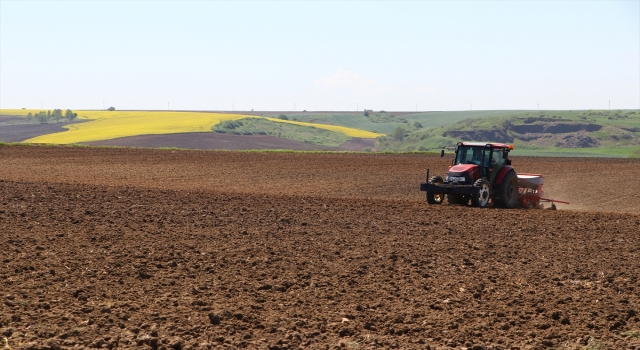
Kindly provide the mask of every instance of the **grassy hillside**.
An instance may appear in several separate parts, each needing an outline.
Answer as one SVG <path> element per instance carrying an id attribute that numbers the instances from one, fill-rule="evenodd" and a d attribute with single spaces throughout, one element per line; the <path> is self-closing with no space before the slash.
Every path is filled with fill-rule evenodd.
<path id="1" fill-rule="evenodd" d="M 614 111 L 503 111 L 499 113 L 487 111 L 485 117 L 479 113 L 473 118 L 467 118 L 450 123 L 421 129 L 409 128 L 397 129 L 386 137 L 378 138 L 378 150 L 394 151 L 433 150 L 443 146 L 451 146 L 460 141 L 490 141 L 512 143 L 516 145 L 516 154 L 570 156 L 610 156 L 619 157 L 630 156 L 640 144 L 640 110 L 615 110 Z M 460 112 L 451 112 L 455 116 L 460 116 Z M 404 117 L 408 120 L 413 120 L 410 115 Z M 445 117 L 447 112 L 442 112 Z"/>
<path id="2" fill-rule="evenodd" d="M 342 133 L 327 130 L 287 123 L 272 121 L 265 118 L 247 118 L 234 121 L 225 121 L 213 127 L 213 131 L 224 133 L 240 135 L 269 135 L 277 137 L 319 145 L 337 147 L 351 138 Z"/>
<path id="3" fill-rule="evenodd" d="M 294 120 L 322 124 L 336 125 L 366 130 L 386 134 L 392 133 L 396 128 L 401 127 L 406 128 L 411 126 L 416 122 L 420 123 L 424 128 L 446 125 L 467 119 L 475 119 L 499 116 L 508 116 L 513 115 L 517 111 L 464 111 L 442 112 L 424 112 L 414 113 L 400 112 L 370 111 L 366 117 L 362 112 L 325 112 L 263 113 L 259 115 L 278 118 L 284 116 L 290 120 Z"/>
<path id="4" fill-rule="evenodd" d="M 391 113 L 371 112 L 369 117 L 364 116 L 363 113 L 288 113 L 284 114 L 280 113 L 268 113 L 263 115 L 278 118 L 285 117 L 290 120 L 299 121 L 317 124 L 324 124 L 348 127 L 370 131 L 383 134 L 388 134 L 398 127 L 405 125 L 408 121 Z"/>

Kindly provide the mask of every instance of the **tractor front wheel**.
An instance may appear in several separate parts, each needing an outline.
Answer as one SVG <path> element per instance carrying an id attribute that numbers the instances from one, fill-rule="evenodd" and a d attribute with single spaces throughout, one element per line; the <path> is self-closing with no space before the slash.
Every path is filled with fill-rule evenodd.
<path id="1" fill-rule="evenodd" d="M 443 202 L 445 194 L 441 193 L 435 193 L 427 191 L 426 194 L 426 201 L 430 204 L 440 204 Z M 434 184 L 442 184 L 444 179 L 440 176 L 434 176 L 429 179 L 429 183 Z"/>
<path id="2" fill-rule="evenodd" d="M 479 179 L 474 183 L 474 187 L 476 187 L 479 189 L 477 193 L 473 194 L 471 201 L 473 206 L 478 207 L 485 207 L 488 205 L 490 198 L 490 186 L 488 181 L 484 179 Z"/>

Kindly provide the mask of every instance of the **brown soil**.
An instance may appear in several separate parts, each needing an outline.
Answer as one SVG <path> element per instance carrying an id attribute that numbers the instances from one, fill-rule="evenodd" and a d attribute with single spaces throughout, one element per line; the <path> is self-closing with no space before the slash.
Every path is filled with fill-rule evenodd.
<path id="1" fill-rule="evenodd" d="M 21 119 L 23 118 L 20 117 L 6 115 L 0 115 L 0 123 L 8 122 L 11 121 Z"/>
<path id="2" fill-rule="evenodd" d="M 233 348 L 290 349 L 294 348 L 509 349 L 578 348 L 599 342 L 613 349 L 640 349 L 640 340 L 629 332 L 640 331 L 640 282 L 638 274 L 640 216 L 637 209 L 631 213 L 572 211 L 481 209 L 448 205 L 428 206 L 417 189 L 426 167 L 443 172 L 448 161 L 434 157 L 399 155 L 258 153 L 15 146 L 0 148 L 0 238 L 3 248 L 0 267 L 0 332 L 12 349 L 107 348 Z M 621 198 L 610 180 L 614 171 L 627 197 L 601 205 L 602 210 L 639 206 L 640 183 L 618 175 L 635 173 L 639 160 L 517 158 L 515 167 L 546 174 L 548 180 L 568 179 L 553 186 L 587 203 L 597 188 L 599 200 Z"/>
<path id="3" fill-rule="evenodd" d="M 76 124 L 84 121 L 76 121 L 72 122 L 51 123 L 39 124 L 30 124 L 0 125 L 0 141 L 7 142 L 21 142 L 28 139 L 42 135 L 58 132 L 65 131 L 64 126 L 70 124 Z M 3 121 L 9 121 L 8 119 Z"/>
<path id="4" fill-rule="evenodd" d="M 136 147 L 151 148 L 157 148 L 168 147 L 188 149 L 215 150 L 328 150 L 353 151 L 361 151 L 368 147 L 374 150 L 376 140 L 355 138 L 347 141 L 338 147 L 323 146 L 266 135 L 236 135 L 211 132 L 209 133 L 186 133 L 180 134 L 146 135 L 91 142 L 85 143 L 91 145 Z"/>
<path id="5" fill-rule="evenodd" d="M 353 151 L 362 151 L 366 149 L 366 148 L 370 148 L 371 150 L 375 149 L 376 140 L 372 139 L 352 138 L 344 143 L 338 147 L 338 150 Z"/>
<path id="6" fill-rule="evenodd" d="M 190 149 L 209 149 L 232 150 L 273 149 L 304 150 L 331 150 L 336 148 L 330 147 L 325 147 L 303 142 L 290 140 L 267 135 L 236 135 L 211 132 L 205 133 L 190 133 L 174 134 L 152 135 L 144 135 L 91 142 L 85 143 L 91 145 L 123 146 L 132 147 L 144 147 L 153 148 L 170 147 Z"/>

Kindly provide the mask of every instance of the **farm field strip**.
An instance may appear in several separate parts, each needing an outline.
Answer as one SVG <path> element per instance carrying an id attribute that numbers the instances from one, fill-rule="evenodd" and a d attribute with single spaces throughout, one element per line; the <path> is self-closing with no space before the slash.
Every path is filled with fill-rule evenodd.
<path id="1" fill-rule="evenodd" d="M 276 118 L 264 118 L 266 119 L 275 122 L 287 123 L 302 126 L 313 127 L 326 130 L 342 133 L 348 136 L 358 138 L 376 138 L 384 135 L 384 134 L 348 127 L 336 125 L 323 124 L 306 122 L 287 120 Z"/>
<path id="2" fill-rule="evenodd" d="M 250 118 L 261 118 L 255 116 L 236 114 L 190 112 L 150 111 L 90 111 L 78 110 L 78 119 L 85 119 L 90 121 L 63 126 L 68 130 L 60 132 L 39 136 L 27 140 L 24 142 L 35 143 L 70 144 L 113 139 L 131 136 L 202 132 L 211 132 L 211 128 L 223 121 Z M 314 127 L 344 134 L 350 137 L 367 138 L 375 138 L 382 135 L 374 132 L 339 126 L 290 121 L 273 118 L 265 118 L 275 122 L 288 123 L 308 127 Z M 26 116 L 29 112 L 34 113 L 40 112 L 35 110 L 0 110 L 1 114 Z"/>
<path id="3" fill-rule="evenodd" d="M 419 183 L 425 180 L 425 171 L 429 167 L 432 175 L 445 173 L 452 160 L 433 155 L 337 154 L 315 154 L 205 151 L 176 151 L 144 149 L 86 149 L 70 147 L 12 146 L 0 148 L 0 165 L 3 170 L 0 178 L 15 181 L 25 180 L 113 185 L 124 183 L 136 186 L 150 186 L 163 189 L 206 190 L 246 193 L 280 194 L 348 198 L 382 198 L 424 202 L 424 193 L 418 190 Z M 640 193 L 640 183 L 631 177 L 616 174 L 634 174 L 640 166 L 640 159 L 513 157 L 513 165 L 518 173 L 542 173 L 545 177 L 545 196 L 568 201 L 572 205 L 559 205 L 560 208 L 635 213 L 640 205 L 640 198 L 631 194 Z M 603 180 L 616 177 L 616 186 L 606 185 Z M 67 172 L 70 167 L 84 169 L 76 174 Z"/>

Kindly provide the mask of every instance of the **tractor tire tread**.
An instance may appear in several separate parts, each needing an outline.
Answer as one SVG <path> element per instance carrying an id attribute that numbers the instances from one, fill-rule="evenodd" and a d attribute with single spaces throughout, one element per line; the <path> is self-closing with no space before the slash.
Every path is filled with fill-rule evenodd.
<path id="1" fill-rule="evenodd" d="M 439 196 L 439 200 L 438 197 L 437 199 L 434 193 L 426 191 L 426 200 L 428 204 L 442 204 L 444 196 L 444 195 Z M 432 176 L 428 181 L 429 183 L 434 184 L 439 183 L 443 183 L 443 179 L 442 176 L 436 175 L 437 176 Z"/>
<path id="2" fill-rule="evenodd" d="M 517 176 L 513 170 L 510 170 L 504 177 L 500 185 L 496 186 L 496 197 L 495 202 L 498 207 L 507 208 L 511 209 L 516 207 L 518 203 L 518 183 Z"/>
<path id="3" fill-rule="evenodd" d="M 483 206 L 480 196 L 481 191 L 479 189 L 478 192 L 472 195 L 471 200 L 472 205 L 475 207 L 487 207 L 489 203 L 488 204 L 488 200 Z M 489 193 L 491 193 L 491 187 L 489 183 L 486 179 L 479 179 L 474 183 L 474 187 L 481 189 L 483 185 L 487 185 Z"/>

